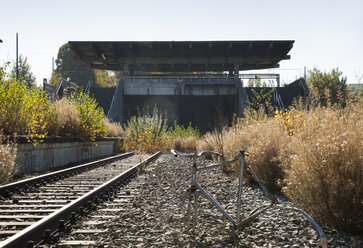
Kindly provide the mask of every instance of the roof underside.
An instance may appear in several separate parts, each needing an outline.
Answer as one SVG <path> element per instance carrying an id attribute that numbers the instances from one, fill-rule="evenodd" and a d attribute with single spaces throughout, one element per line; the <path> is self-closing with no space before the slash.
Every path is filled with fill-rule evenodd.
<path id="1" fill-rule="evenodd" d="M 288 40 L 284 41 L 121 41 L 69 41 L 70 46 L 80 59 L 85 62 L 93 69 L 118 70 L 124 70 L 124 65 L 128 65 L 129 71 L 154 72 L 180 72 L 203 71 L 233 71 L 238 63 L 239 70 L 265 69 L 268 68 L 278 68 L 280 60 L 290 59 L 288 53 L 293 46 L 294 41 Z"/>

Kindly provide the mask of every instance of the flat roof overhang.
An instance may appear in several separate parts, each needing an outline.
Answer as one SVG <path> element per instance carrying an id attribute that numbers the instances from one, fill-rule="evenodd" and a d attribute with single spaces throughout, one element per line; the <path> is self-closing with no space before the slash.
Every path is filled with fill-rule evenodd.
<path id="1" fill-rule="evenodd" d="M 262 41 L 68 41 L 71 48 L 80 59 L 89 65 L 92 69 L 117 70 L 124 70 L 124 65 L 128 65 L 130 71 L 153 72 L 172 72 L 233 71 L 238 64 L 239 70 L 247 70 L 273 68 L 278 68 L 281 60 L 290 59 L 289 51 L 293 48 L 294 40 L 264 40 Z"/>

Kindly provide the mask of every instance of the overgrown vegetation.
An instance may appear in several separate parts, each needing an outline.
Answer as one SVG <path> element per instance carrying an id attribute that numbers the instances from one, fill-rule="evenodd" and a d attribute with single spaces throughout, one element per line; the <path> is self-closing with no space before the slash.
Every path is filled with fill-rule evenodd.
<path id="1" fill-rule="evenodd" d="M 163 150 L 167 144 L 167 133 L 168 129 L 166 116 L 159 113 L 157 107 L 155 106 L 151 115 L 148 110 L 144 110 L 142 114 L 139 110 L 137 116 L 132 116 L 127 122 L 126 134 L 124 143 L 126 150 L 136 150 L 148 152 L 152 152 L 158 150 Z"/>
<path id="2" fill-rule="evenodd" d="M 84 141 L 89 141 L 94 142 L 96 138 L 106 136 L 107 134 L 107 130 L 106 126 L 104 122 L 104 114 L 102 109 L 98 105 L 95 98 L 91 97 L 83 92 L 79 92 L 78 94 L 72 94 L 71 99 L 70 97 L 70 102 L 74 104 L 76 108 L 79 115 L 80 124 L 79 127 L 79 137 Z"/>
<path id="3" fill-rule="evenodd" d="M 125 130 L 125 143 L 124 141 L 125 150 L 137 150 L 147 152 L 152 152 L 160 150 L 168 151 L 172 147 L 180 151 L 189 152 L 196 151 L 197 142 L 200 137 L 199 129 L 192 127 L 191 123 L 186 127 L 185 127 L 174 122 L 174 127 L 168 127 L 166 114 L 160 113 L 156 105 L 151 114 L 148 110 L 138 111 L 138 116 L 132 116 L 128 121 Z"/>
<path id="4" fill-rule="evenodd" d="M 343 109 L 338 109 L 319 107 L 309 112 L 304 118 L 307 124 L 300 127 L 300 131 L 293 135 L 287 145 L 293 149 L 291 155 L 287 159 L 284 166 L 285 174 L 283 191 L 298 205 L 314 216 L 338 230 L 360 235 L 363 234 L 363 192 L 362 188 L 363 176 L 362 170 L 363 160 L 363 109 L 361 103 L 355 103 Z"/>
<path id="5" fill-rule="evenodd" d="M 363 109 L 361 93 L 353 94 L 346 86 L 346 81 L 338 69 L 323 73 L 316 69 L 312 70 L 307 81 L 313 98 L 312 104 L 298 104 L 286 111 L 274 110 L 270 103 L 272 92 L 255 91 L 251 104 L 251 108 L 246 111 L 244 118 L 235 118 L 231 127 L 227 127 L 207 133 L 201 139 L 199 131 L 190 124 L 185 127 L 175 122 L 173 127 L 167 127 L 167 117 L 155 107 L 151 114 L 147 109 L 130 118 L 124 131 L 120 124 L 109 122 L 93 98 L 82 93 L 51 103 L 43 91 L 34 87 L 28 88 L 23 82 L 8 78 L 1 67 L 0 70 L 0 128 L 4 134 L 26 134 L 30 142 L 35 145 L 40 142 L 45 135 L 64 135 L 78 137 L 91 144 L 96 138 L 110 134 L 114 136 L 124 136 L 124 149 L 151 152 L 173 148 L 186 152 L 201 150 L 214 150 L 225 154 L 226 159 L 233 158 L 241 149 L 249 152 L 248 162 L 260 178 L 265 181 L 268 188 L 273 191 L 282 191 L 294 201 L 297 205 L 322 222 L 331 226 L 340 231 L 363 235 L 363 191 L 361 186 L 363 179 L 362 169 L 363 159 Z M 15 157 L 15 150 L 8 142 L 0 145 L 0 181 L 5 184 L 12 174 Z M 253 180 L 247 176 L 246 180 Z"/>
<path id="6" fill-rule="evenodd" d="M 313 70 L 309 71 L 309 75 L 306 82 L 309 87 L 310 91 L 315 95 L 314 100 L 316 101 L 316 105 L 327 106 L 328 102 L 334 105 L 339 104 L 340 106 L 344 106 L 347 99 L 347 87 L 346 83 L 347 79 L 344 77 L 342 72 L 337 68 L 333 69 L 329 72 L 321 72 L 319 69 L 315 68 Z"/>
<path id="7" fill-rule="evenodd" d="M 0 103 L 1 107 L 0 112 L 0 129 L 2 129 L 5 134 L 26 134 L 29 141 L 36 145 L 37 143 L 41 142 L 44 137 L 47 133 L 47 117 L 50 113 L 50 101 L 43 91 L 33 87 L 29 88 L 20 80 L 18 80 L 7 78 L 4 72 L 2 72 L 2 76 L 0 84 Z"/>
<path id="8" fill-rule="evenodd" d="M 235 156 L 239 150 L 246 150 L 251 154 L 247 159 L 258 176 L 266 182 L 268 188 L 273 191 L 281 190 L 294 201 L 296 205 L 302 208 L 322 223 L 327 224 L 339 231 L 363 235 L 363 221 L 361 217 L 363 213 L 362 169 L 363 159 L 363 123 L 362 119 L 363 113 L 362 100 L 358 94 L 354 94 L 346 89 L 346 93 L 336 92 L 335 97 L 326 89 L 323 97 L 312 90 L 312 99 L 321 99 L 308 106 L 298 105 L 287 111 L 275 111 L 273 117 L 269 116 L 263 105 L 253 113 L 249 111 L 245 113 L 245 118 L 236 120 L 231 127 L 225 129 L 220 132 L 214 131 L 205 135 L 198 145 L 200 149 L 210 148 L 224 153 L 228 159 Z M 340 96 L 344 96 L 340 102 L 335 98 Z M 252 180 L 248 176 L 247 180 Z"/>
<path id="9" fill-rule="evenodd" d="M 113 135 L 119 135 L 123 133 L 122 126 L 105 121 L 103 111 L 98 105 L 94 98 L 82 92 L 76 94 L 72 94 L 69 99 L 65 98 L 53 103 L 49 100 L 49 96 L 41 89 L 34 87 L 36 86 L 28 87 L 23 80 L 12 79 L 6 74 L 5 69 L 0 67 L 0 128 L 5 135 L 26 135 L 28 141 L 35 145 L 43 141 L 45 135 L 57 135 L 77 137 L 89 144 L 93 144 L 96 138 L 108 135 L 108 130 Z"/>

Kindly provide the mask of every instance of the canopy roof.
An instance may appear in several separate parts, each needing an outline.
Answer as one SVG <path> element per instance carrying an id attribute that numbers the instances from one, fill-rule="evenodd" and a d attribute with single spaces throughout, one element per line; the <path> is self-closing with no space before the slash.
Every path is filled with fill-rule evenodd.
<path id="1" fill-rule="evenodd" d="M 280 60 L 290 59 L 289 52 L 293 46 L 294 40 L 266 40 L 262 41 L 68 41 L 71 48 L 81 60 L 88 64 L 92 69 L 123 70 L 127 63 L 130 72 L 136 71 L 147 72 L 180 72 L 203 71 L 234 71 L 237 64 L 239 70 L 250 70 L 255 69 L 278 68 Z"/>

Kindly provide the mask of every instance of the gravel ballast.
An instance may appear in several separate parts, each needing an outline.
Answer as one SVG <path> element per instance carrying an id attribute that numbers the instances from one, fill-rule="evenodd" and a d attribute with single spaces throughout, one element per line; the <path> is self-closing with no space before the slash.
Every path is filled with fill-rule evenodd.
<path id="1" fill-rule="evenodd" d="M 305 220 L 301 214 L 286 210 L 270 209 L 261 215 L 250 226 L 239 232 L 235 242 L 231 237 L 230 224 L 214 206 L 206 199 L 199 196 L 199 208 L 196 227 L 194 232 L 186 227 L 188 223 L 186 219 L 188 206 L 188 200 L 182 208 L 177 206 L 182 192 L 189 187 L 191 181 L 190 174 L 190 168 L 192 161 L 188 159 L 165 154 L 149 165 L 139 180 L 137 188 L 133 189 L 129 201 L 125 201 L 122 206 L 123 211 L 119 212 L 116 217 L 101 226 L 106 232 L 101 232 L 95 235 L 96 243 L 105 247 L 232 247 L 236 246 L 245 247 L 318 247 L 320 243 L 319 237 L 311 223 Z M 222 207 L 236 220 L 236 202 L 238 179 L 232 176 L 225 175 L 220 168 L 199 172 L 198 179 L 199 183 L 214 197 L 220 202 Z M 260 188 L 254 185 L 244 184 L 242 196 L 242 214 L 246 215 L 255 208 L 269 202 Z M 358 247 L 363 244 L 362 238 L 339 235 L 323 227 L 328 240 L 328 247 Z M 281 205 L 292 207 L 292 203 L 279 194 L 278 198 Z M 209 164 L 212 162 L 204 159 L 198 159 L 198 164 Z"/>

